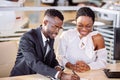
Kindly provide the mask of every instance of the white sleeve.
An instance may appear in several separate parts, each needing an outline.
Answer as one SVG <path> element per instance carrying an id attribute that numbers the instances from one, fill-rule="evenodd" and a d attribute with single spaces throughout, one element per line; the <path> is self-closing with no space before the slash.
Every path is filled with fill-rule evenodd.
<path id="1" fill-rule="evenodd" d="M 67 36 L 63 33 L 60 37 L 59 41 L 58 50 L 58 60 L 61 65 L 65 67 L 65 64 L 68 62 L 66 58 L 66 54 L 67 44 Z"/>
<path id="2" fill-rule="evenodd" d="M 106 67 L 107 61 L 107 50 L 104 48 L 96 51 L 98 52 L 96 54 L 97 56 L 95 61 L 87 65 L 89 65 L 91 69 L 92 70 L 104 68 Z"/>

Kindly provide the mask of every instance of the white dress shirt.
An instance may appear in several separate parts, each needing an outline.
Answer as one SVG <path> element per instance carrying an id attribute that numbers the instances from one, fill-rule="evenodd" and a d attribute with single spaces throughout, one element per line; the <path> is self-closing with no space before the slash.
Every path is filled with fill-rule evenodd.
<path id="1" fill-rule="evenodd" d="M 81 40 L 79 37 L 80 35 L 76 28 L 75 29 L 71 29 L 67 31 L 65 31 L 61 34 L 60 38 L 60 42 L 58 47 L 59 61 L 62 64 L 60 65 L 66 66 L 64 65 L 68 62 L 72 62 L 70 63 L 75 64 L 79 59 L 79 61 L 83 61 L 87 63 L 90 67 L 92 69 L 97 69 L 104 68 L 106 66 L 107 52 L 105 48 L 98 50 L 94 51 L 94 46 L 92 38 L 92 36 L 97 34 L 100 32 L 96 31 L 93 31 L 87 35 L 88 36 L 82 38 Z"/>

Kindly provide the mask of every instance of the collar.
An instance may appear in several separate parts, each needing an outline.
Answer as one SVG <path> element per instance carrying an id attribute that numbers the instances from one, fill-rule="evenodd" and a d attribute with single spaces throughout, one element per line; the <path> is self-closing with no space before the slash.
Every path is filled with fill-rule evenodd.
<path id="1" fill-rule="evenodd" d="M 41 31 L 43 42 L 44 46 L 45 45 L 45 41 L 50 39 L 46 38 L 42 31 Z"/>

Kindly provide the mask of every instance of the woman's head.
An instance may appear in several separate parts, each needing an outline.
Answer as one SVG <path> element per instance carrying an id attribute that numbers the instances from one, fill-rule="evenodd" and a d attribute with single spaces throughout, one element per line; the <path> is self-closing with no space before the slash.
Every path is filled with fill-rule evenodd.
<path id="1" fill-rule="evenodd" d="M 84 7 L 80 8 L 77 12 L 76 17 L 76 21 L 77 29 L 79 32 L 81 36 L 85 36 L 91 32 L 93 28 L 93 26 L 95 19 L 95 13 L 88 7 Z"/>
<path id="2" fill-rule="evenodd" d="M 43 28 L 43 33 L 44 33 L 46 37 L 55 38 L 57 35 L 59 31 L 62 27 L 63 22 L 64 18 L 61 12 L 55 9 L 49 9 L 45 12 L 43 22 L 42 28 L 43 26 L 42 30 Z"/>

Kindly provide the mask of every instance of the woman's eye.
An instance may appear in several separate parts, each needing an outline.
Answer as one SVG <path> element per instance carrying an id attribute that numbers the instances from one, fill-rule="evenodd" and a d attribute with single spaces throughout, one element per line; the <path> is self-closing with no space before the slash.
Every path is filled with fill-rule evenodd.
<path id="1" fill-rule="evenodd" d="M 86 28 L 91 28 L 91 26 L 86 26 Z"/>

